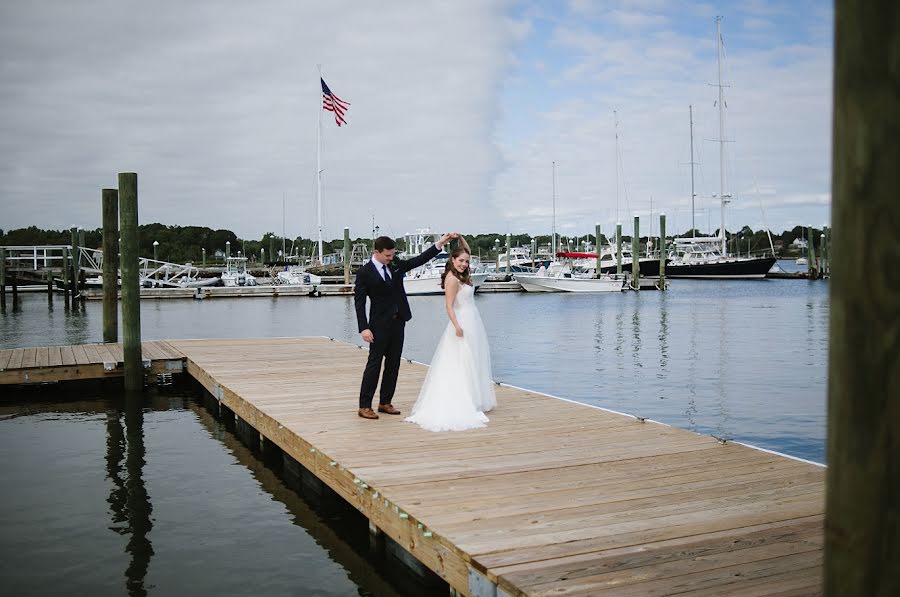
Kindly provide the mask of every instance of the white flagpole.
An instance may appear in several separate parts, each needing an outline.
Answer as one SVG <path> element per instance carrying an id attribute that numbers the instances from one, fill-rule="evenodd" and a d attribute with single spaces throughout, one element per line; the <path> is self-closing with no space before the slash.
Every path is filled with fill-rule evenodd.
<path id="1" fill-rule="evenodd" d="M 321 178 L 322 174 L 321 159 L 322 116 L 323 107 L 322 106 L 322 92 L 321 88 L 322 74 L 321 66 L 319 63 L 318 67 L 320 78 L 319 100 L 318 117 L 317 142 L 317 217 L 318 239 L 318 256 L 320 266 L 323 262 L 322 215 L 322 197 Z"/>

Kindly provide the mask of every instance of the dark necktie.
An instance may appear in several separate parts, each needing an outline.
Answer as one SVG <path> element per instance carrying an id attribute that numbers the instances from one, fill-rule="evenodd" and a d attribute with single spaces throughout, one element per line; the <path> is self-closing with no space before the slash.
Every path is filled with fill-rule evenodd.
<path id="1" fill-rule="evenodd" d="M 390 274 L 388 273 L 388 269 L 386 265 L 383 265 L 384 278 L 386 282 L 390 282 L 391 278 Z"/>

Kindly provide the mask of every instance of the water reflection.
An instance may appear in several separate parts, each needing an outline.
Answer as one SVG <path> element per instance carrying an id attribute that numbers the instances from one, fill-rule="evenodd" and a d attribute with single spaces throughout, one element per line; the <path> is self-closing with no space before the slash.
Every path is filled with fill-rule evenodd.
<path id="1" fill-rule="evenodd" d="M 372 553 L 372 545 L 369 541 L 367 523 L 361 515 L 338 496 L 329 492 L 328 498 L 316 498 L 306 486 L 290 487 L 279 472 L 281 461 L 269 457 L 265 463 L 256 451 L 250 448 L 200 404 L 193 401 L 188 405 L 203 427 L 215 438 L 220 441 L 241 465 L 249 470 L 261 489 L 288 509 L 295 525 L 301 527 L 328 553 L 331 560 L 341 565 L 347 573 L 349 579 L 359 587 L 359 594 L 392 597 L 411 595 L 426 597 L 446 594 L 448 588 L 443 583 L 437 587 L 424 585 L 400 571 L 398 563 L 380 569 L 373 566 L 373 559 L 383 560 L 383 553 Z"/>
<path id="2" fill-rule="evenodd" d="M 129 596 L 142 597 L 146 595 L 145 580 L 150 561 L 154 553 L 148 534 L 152 529 L 152 506 L 143 480 L 145 459 L 143 420 L 143 395 L 128 395 L 125 400 L 125 429 L 123 430 L 120 410 L 116 409 L 107 412 L 107 453 L 106 457 L 107 475 L 112 484 L 108 499 L 112 520 L 111 530 L 121 535 L 128 535 L 125 551 L 130 557 L 125 573 L 126 589 Z"/>
<path id="3" fill-rule="evenodd" d="M 690 309 L 690 323 L 688 331 L 688 349 L 687 353 L 688 373 L 686 381 L 687 393 L 687 404 L 684 415 L 688 423 L 688 429 L 696 431 L 698 427 L 696 417 L 698 412 L 697 403 L 697 369 L 699 358 L 697 346 L 698 320 L 698 313 L 696 309 Z"/>

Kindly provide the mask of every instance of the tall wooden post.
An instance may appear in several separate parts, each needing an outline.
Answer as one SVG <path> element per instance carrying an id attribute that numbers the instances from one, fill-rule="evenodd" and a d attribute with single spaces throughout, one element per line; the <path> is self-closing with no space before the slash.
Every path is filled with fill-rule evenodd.
<path id="1" fill-rule="evenodd" d="M 69 275 L 70 270 L 69 263 L 69 251 L 68 247 L 62 247 L 62 268 L 61 268 L 63 288 L 64 306 L 68 308 L 70 301 L 70 291 L 71 291 Z"/>
<path id="2" fill-rule="evenodd" d="M 80 275 L 80 252 L 78 242 L 78 228 L 73 226 L 70 230 L 71 236 L 71 258 L 72 306 L 74 307 L 79 294 L 78 282 Z"/>
<path id="3" fill-rule="evenodd" d="M 118 178 L 118 193 L 120 204 L 120 231 L 122 315 L 125 386 L 126 391 L 142 390 L 143 384 L 140 314 L 139 250 L 138 223 L 138 190 L 136 173 L 119 173 Z"/>
<path id="4" fill-rule="evenodd" d="M 536 237 L 531 240 L 531 253 L 532 269 L 535 269 L 536 263 L 536 259 L 537 245 Z"/>
<path id="5" fill-rule="evenodd" d="M 616 264 L 617 262 L 616 272 L 619 277 L 622 273 L 622 225 L 620 222 L 616 224 Z"/>
<path id="6" fill-rule="evenodd" d="M 635 215 L 634 220 L 632 242 L 632 290 L 639 290 L 640 286 L 639 254 L 640 248 L 639 217 Z"/>
<path id="7" fill-rule="evenodd" d="M 808 255 L 808 275 L 810 280 L 814 280 L 818 278 L 818 269 L 816 259 L 816 254 L 814 246 L 814 240 L 815 240 L 813 228 L 808 226 L 807 231 Z"/>
<path id="8" fill-rule="evenodd" d="M 351 267 L 350 260 L 351 256 L 350 245 L 350 236 L 349 227 L 344 227 L 344 245 L 343 250 L 344 272 L 344 284 L 350 284 L 350 279 Z"/>
<path id="9" fill-rule="evenodd" d="M 507 275 L 511 275 L 511 237 L 510 233 L 507 233 L 506 238 L 506 271 Z"/>
<path id="10" fill-rule="evenodd" d="M 663 212 L 660 216 L 659 255 L 659 290 L 663 291 L 666 290 L 665 270 L 666 262 L 666 217 Z"/>
<path id="11" fill-rule="evenodd" d="M 900 595 L 900 468 L 900 405 L 897 389 L 900 384 L 900 287 L 897 283 L 898 250 L 894 231 L 900 219 L 900 203 L 897 199 L 900 176 L 900 71 L 897 67 L 900 44 L 900 5 L 893 0 L 835 1 L 835 55 L 832 160 L 832 242 L 842 250 L 831 251 L 828 422 L 824 581 L 826 595 Z"/>
<path id="12" fill-rule="evenodd" d="M 103 342 L 114 343 L 118 341 L 118 249 L 119 227 L 118 189 L 102 189 L 102 249 L 103 255 L 102 268 L 103 290 Z"/>
<path id="13" fill-rule="evenodd" d="M 6 248 L 0 248 L 0 305 L 4 310 L 6 307 Z"/>
<path id="14" fill-rule="evenodd" d="M 596 277 L 598 278 L 602 276 L 601 267 L 601 228 L 600 223 L 595 223 L 595 232 L 596 270 Z"/>

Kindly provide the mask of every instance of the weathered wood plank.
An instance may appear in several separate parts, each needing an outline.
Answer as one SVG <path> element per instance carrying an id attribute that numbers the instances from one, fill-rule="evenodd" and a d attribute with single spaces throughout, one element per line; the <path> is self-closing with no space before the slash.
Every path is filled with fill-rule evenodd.
<path id="1" fill-rule="evenodd" d="M 37 350 L 35 363 L 35 367 L 47 367 L 49 364 L 49 347 L 38 347 Z"/>
<path id="2" fill-rule="evenodd" d="M 71 347 L 75 360 L 76 364 L 81 365 L 88 364 L 91 362 L 86 353 L 85 349 L 83 345 L 74 345 Z"/>
<path id="3" fill-rule="evenodd" d="M 0 369 L 4 369 L 7 367 L 13 352 L 13 349 L 2 349 L 0 352 Z"/>
<path id="4" fill-rule="evenodd" d="M 22 365 L 25 349 L 23 348 L 17 348 L 13 349 L 6 369 L 18 369 L 22 367 Z"/>
<path id="5" fill-rule="evenodd" d="M 37 353 L 37 348 L 25 348 L 23 355 L 22 366 L 24 368 L 31 368 L 35 366 Z"/>
<path id="6" fill-rule="evenodd" d="M 72 346 L 61 346 L 60 348 L 62 361 L 62 365 L 67 366 L 76 365 L 75 355 Z"/>
<path id="7" fill-rule="evenodd" d="M 48 351 L 49 353 L 49 361 L 48 365 L 52 367 L 54 366 L 58 366 L 62 364 L 61 347 L 59 346 L 51 346 Z"/>

